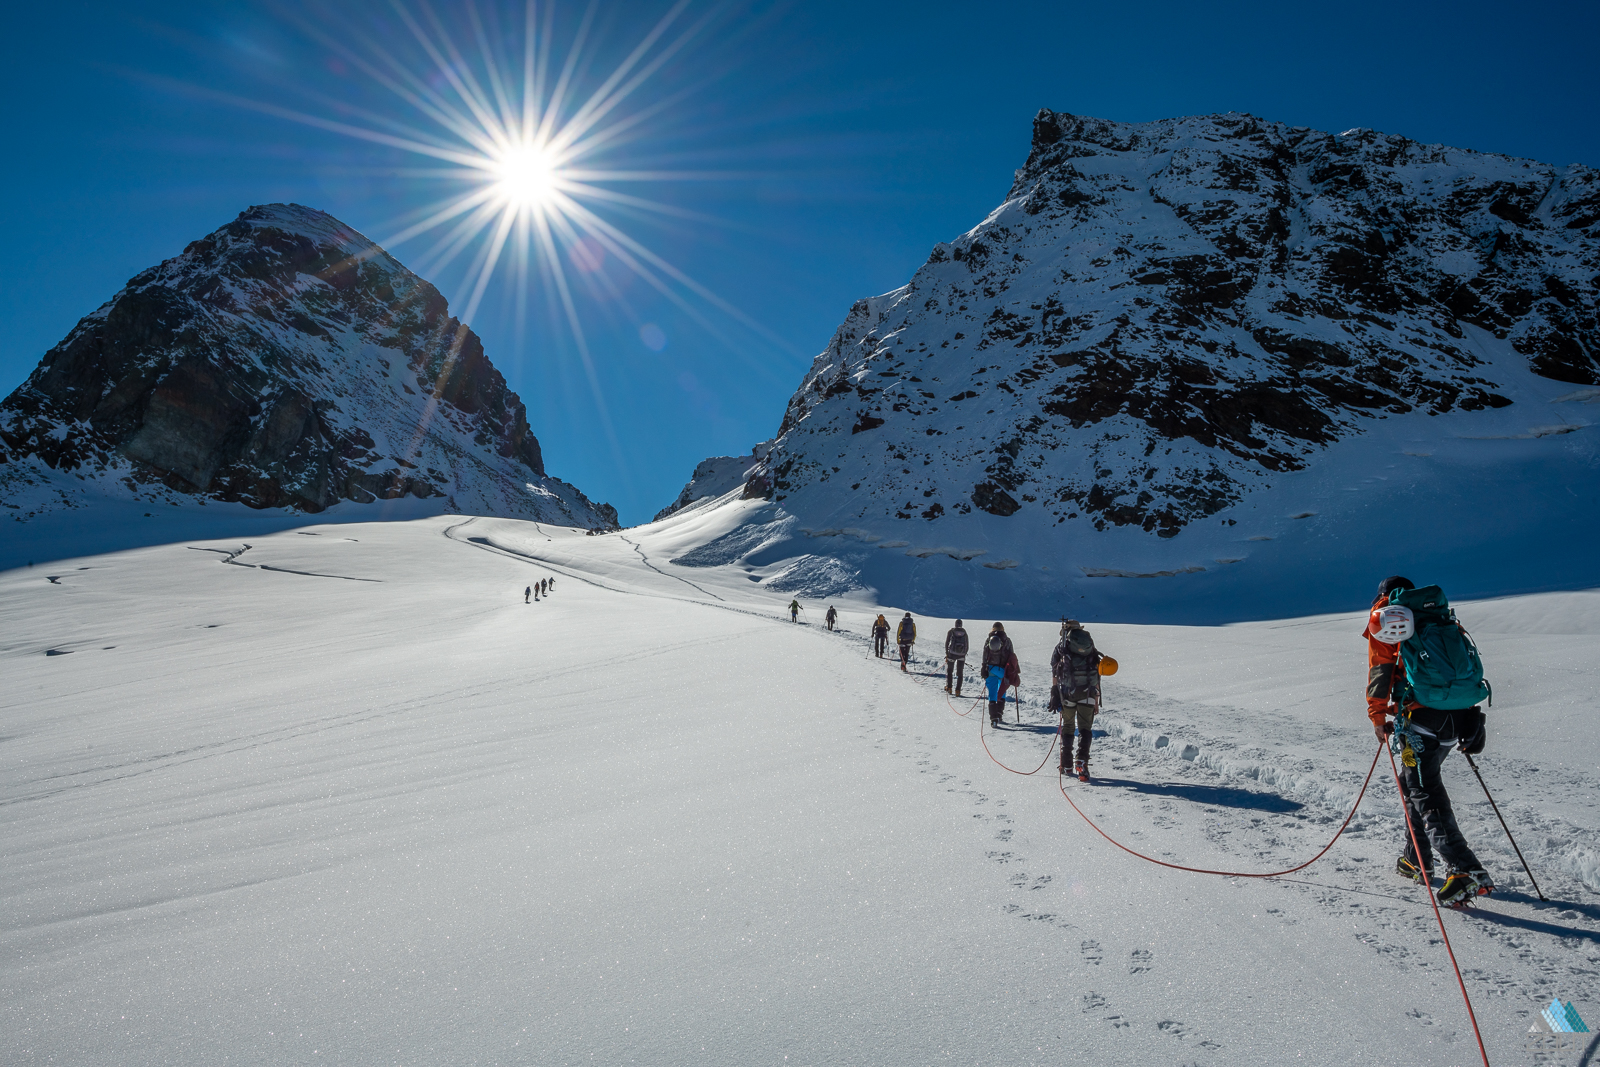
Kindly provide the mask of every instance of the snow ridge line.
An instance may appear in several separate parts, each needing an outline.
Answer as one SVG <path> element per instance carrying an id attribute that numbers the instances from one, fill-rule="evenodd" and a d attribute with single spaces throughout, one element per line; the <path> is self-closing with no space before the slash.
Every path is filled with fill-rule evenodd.
<path id="1" fill-rule="evenodd" d="M 222 553 L 225 558 L 219 562 L 251 569 L 256 569 L 307 576 L 323 577 L 344 580 L 382 584 L 382 580 L 302 571 L 265 564 L 257 565 L 237 562 L 237 558 L 253 548 L 250 544 L 244 544 L 240 550 L 230 552 L 226 550 L 193 546 L 185 546 L 192 550 Z"/>
<path id="2" fill-rule="evenodd" d="M 725 603 L 724 599 L 717 595 L 680 576 L 667 574 L 650 562 L 641 545 L 628 539 L 619 532 L 618 535 L 621 540 L 632 547 L 646 567 L 658 574 L 681 581 L 702 593 L 712 597 L 716 600 Z"/>

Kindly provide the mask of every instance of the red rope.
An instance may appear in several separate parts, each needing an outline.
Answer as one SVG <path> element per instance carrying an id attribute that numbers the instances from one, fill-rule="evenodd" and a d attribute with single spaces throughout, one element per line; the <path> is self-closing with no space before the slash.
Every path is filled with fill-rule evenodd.
<path id="1" fill-rule="evenodd" d="M 1424 881 L 1423 886 L 1438 923 L 1448 955 L 1458 981 L 1458 985 L 1467 1008 L 1484 1067 L 1490 1067 L 1489 1061 L 1473 1008 L 1441 915 L 1436 898 L 1429 883 Z M 1413 854 L 1420 861 L 1422 854 L 1406 801 L 1406 798 L 1391 749 L 1390 754 L 1391 764 L 1400 798 L 1409 836 L 1412 844 Z"/>
<path id="2" fill-rule="evenodd" d="M 1301 864 L 1279 871 L 1263 873 L 1213 870 L 1186 866 L 1163 861 L 1136 851 L 1113 839 L 1079 808 L 1065 788 L 1064 777 L 1058 777 L 1058 787 L 1069 804 L 1092 829 L 1115 847 L 1136 857 L 1161 866 L 1187 872 L 1231 877 L 1262 878 L 1278 877 L 1299 871 L 1315 863 L 1330 850 L 1349 825 L 1369 786 L 1380 755 L 1389 745 L 1381 740 L 1354 804 L 1330 841 L 1315 855 Z M 1484 1066 L 1491 1067 L 1473 1008 L 1435 898 L 1430 887 L 1425 887 L 1467 1008 Z M 980 739 L 990 759 L 1004 770 L 1023 777 L 1037 774 L 1048 762 L 1060 737 L 1060 731 L 1054 737 L 1043 761 L 1033 771 L 1018 771 L 999 761 L 988 747 L 982 719 L 980 719 Z M 1405 802 L 1405 796 L 1391 750 L 1391 764 L 1415 855 L 1420 857 L 1421 853 Z M 955 712 L 963 717 L 971 715 L 983 700 L 979 698 L 967 712 Z M 954 705 L 946 692 L 947 703 L 954 712 Z"/>
<path id="3" fill-rule="evenodd" d="M 1059 738 L 1059 733 L 1054 737 L 1044 759 L 1038 767 L 1031 771 L 1018 771 L 1006 765 L 997 759 L 989 748 L 984 737 L 984 723 L 980 717 L 980 739 L 986 752 L 995 764 L 1008 772 L 1022 776 L 1030 776 L 1039 772 L 1049 761 L 1055 747 L 1056 742 Z"/>
<path id="4" fill-rule="evenodd" d="M 1234 877 L 1263 878 L 1276 877 L 1293 873 L 1311 865 L 1325 855 L 1342 834 L 1352 819 L 1369 785 L 1382 751 L 1382 746 L 1375 752 L 1372 764 L 1354 804 L 1333 838 L 1312 858 L 1296 866 L 1283 870 L 1265 873 L 1228 871 L 1205 869 L 1180 865 L 1157 859 L 1131 849 L 1112 838 L 1078 807 L 1066 790 L 1064 780 L 1057 780 L 1062 794 L 1077 813 L 1101 836 L 1118 848 L 1146 861 L 1170 868 L 1195 873 Z"/>
<path id="5" fill-rule="evenodd" d="M 984 701 L 980 698 L 974 700 L 971 707 L 967 711 L 963 712 L 956 709 L 950 694 L 946 691 L 945 698 L 952 712 L 961 717 L 970 717 Z"/>

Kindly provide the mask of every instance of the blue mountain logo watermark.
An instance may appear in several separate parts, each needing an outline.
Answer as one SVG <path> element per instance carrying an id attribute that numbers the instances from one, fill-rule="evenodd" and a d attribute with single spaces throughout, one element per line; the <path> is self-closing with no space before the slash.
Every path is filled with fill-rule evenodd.
<path id="1" fill-rule="evenodd" d="M 1540 1013 L 1552 1033 L 1588 1033 L 1589 1029 L 1570 1002 L 1563 1004 L 1559 998 L 1555 998 Z"/>
<path id="2" fill-rule="evenodd" d="M 1590 1042 L 1588 1027 L 1570 1002 L 1563 1002 L 1557 997 L 1541 1009 L 1525 1034 L 1525 1050 L 1531 1053 L 1556 1053 L 1580 1049 Z"/>

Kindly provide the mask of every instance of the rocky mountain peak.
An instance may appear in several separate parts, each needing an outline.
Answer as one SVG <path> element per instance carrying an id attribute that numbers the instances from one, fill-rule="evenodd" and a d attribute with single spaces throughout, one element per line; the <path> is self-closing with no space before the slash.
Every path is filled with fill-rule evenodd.
<path id="1" fill-rule="evenodd" d="M 1330 449 L 1397 420 L 1492 416 L 1521 395 L 1548 398 L 1535 381 L 1600 386 L 1600 180 L 1595 171 L 1442 146 L 1359 128 L 1337 135 L 1233 113 L 1128 124 L 1044 110 L 1035 117 L 1031 149 L 1004 202 L 972 230 L 938 246 L 903 288 L 855 304 L 790 401 L 768 460 L 749 477 L 810 529 L 855 530 L 930 546 L 1018 545 L 1005 526 L 1034 538 L 1094 554 L 1094 537 L 1116 531 L 1170 540 L 1202 520 L 1226 525 L 1244 502 L 1314 464 Z M 1124 538 L 1114 554 L 1152 553 Z"/>
<path id="2" fill-rule="evenodd" d="M 573 487 L 549 477 L 523 405 L 488 359 L 476 334 L 450 315 L 445 297 L 370 240 L 330 215 L 298 204 L 254 206 L 173 258 L 142 272 L 45 355 L 35 373 L 0 405 L 0 490 L 13 510 L 26 514 L 48 506 L 47 485 L 70 473 L 115 481 L 124 492 L 154 486 L 209 499 L 318 512 L 342 500 L 365 502 L 398 497 L 437 498 L 445 509 L 539 518 L 597 528 L 617 525 L 614 509 L 592 503 Z"/>

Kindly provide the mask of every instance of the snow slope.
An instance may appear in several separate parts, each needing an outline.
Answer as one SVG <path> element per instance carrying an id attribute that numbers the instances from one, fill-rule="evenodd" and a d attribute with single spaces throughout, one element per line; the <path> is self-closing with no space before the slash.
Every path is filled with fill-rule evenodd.
<path id="1" fill-rule="evenodd" d="M 734 502 L 608 536 L 514 520 L 435 517 L 408 522 L 314 526 L 234 540 L 179 543 L 0 573 L 0 1063 L 668 1064 L 1468 1064 L 1477 1054 L 1431 912 L 1416 889 L 1389 873 L 1399 831 L 1386 760 L 1350 829 L 1322 862 L 1289 879 L 1208 878 L 1147 865 L 1107 846 L 1066 806 L 1053 776 L 1010 776 L 986 756 L 976 720 L 945 700 L 926 660 L 909 676 L 867 655 L 861 632 L 880 606 L 860 591 L 841 600 L 844 633 L 779 621 L 783 603 L 746 561 L 670 563 L 748 528 L 766 501 Z M 1123 663 L 1108 685 L 1093 786 L 1069 786 L 1089 814 L 1130 846 L 1187 864 L 1266 869 L 1309 857 L 1330 837 L 1359 787 L 1374 746 L 1363 716 L 1359 613 L 1217 627 L 1093 625 L 1099 644 Z M 1563 593 L 1464 605 L 1497 687 L 1485 772 L 1551 902 L 1537 901 L 1458 757 L 1446 764 L 1465 830 L 1504 888 L 1477 912 L 1445 916 L 1494 1064 L 1527 1062 L 1523 1033 L 1553 995 L 1600 1016 L 1597 688 L 1600 593 Z M 1041 683 L 1054 625 L 1014 623 L 1024 683 L 1020 720 L 988 738 L 996 758 L 1026 770 L 1050 745 Z M 524 605 L 523 586 L 554 574 L 550 599 Z M 921 618 L 923 651 L 937 649 L 945 621 Z"/>

